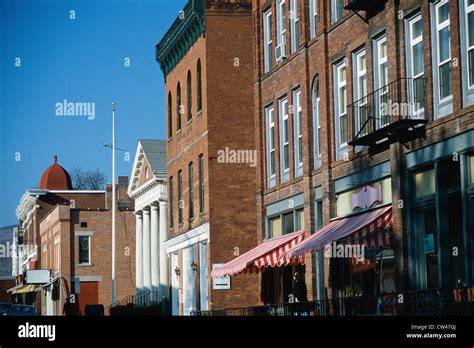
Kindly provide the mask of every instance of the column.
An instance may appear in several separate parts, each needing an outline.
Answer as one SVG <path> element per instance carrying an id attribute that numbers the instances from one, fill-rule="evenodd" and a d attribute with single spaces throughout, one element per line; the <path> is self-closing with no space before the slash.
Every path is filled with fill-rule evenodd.
<path id="1" fill-rule="evenodd" d="M 153 204 L 151 207 L 151 271 L 152 299 L 154 301 L 158 301 L 159 279 L 159 250 L 158 217 L 158 206 Z"/>
<path id="2" fill-rule="evenodd" d="M 143 290 L 143 257 L 142 253 L 143 249 L 143 245 L 142 212 L 137 210 L 135 213 L 136 219 L 136 248 L 135 252 L 136 258 L 136 295 L 138 300 Z"/>
<path id="3" fill-rule="evenodd" d="M 148 207 L 143 209 L 143 277 L 144 291 L 149 294 L 152 290 L 151 285 L 151 251 L 150 244 L 151 246 L 150 221 L 150 211 Z M 145 301 L 148 302 L 147 300 L 149 295 L 147 295 Z"/>
<path id="4" fill-rule="evenodd" d="M 164 245 L 164 243 L 167 239 L 167 202 L 161 201 L 159 203 L 159 250 L 160 263 L 159 261 L 160 269 L 159 275 L 160 277 L 160 295 L 163 300 L 168 303 L 169 299 L 169 291 L 168 268 L 168 259 Z"/>

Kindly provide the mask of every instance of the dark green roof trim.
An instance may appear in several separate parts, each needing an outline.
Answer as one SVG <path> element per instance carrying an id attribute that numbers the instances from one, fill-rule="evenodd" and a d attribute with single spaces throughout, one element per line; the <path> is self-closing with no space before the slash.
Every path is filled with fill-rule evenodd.
<path id="1" fill-rule="evenodd" d="M 205 30 L 204 9 L 205 7 L 204 0 L 190 0 L 180 14 L 175 20 L 160 42 L 156 46 L 156 61 L 159 63 L 164 75 L 165 79 L 171 70 L 177 65 L 199 37 L 203 35 Z"/>

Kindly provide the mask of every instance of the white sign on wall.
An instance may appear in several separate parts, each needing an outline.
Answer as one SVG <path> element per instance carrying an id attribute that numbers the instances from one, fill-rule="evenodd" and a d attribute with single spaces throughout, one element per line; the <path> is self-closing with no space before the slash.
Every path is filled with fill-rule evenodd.
<path id="1" fill-rule="evenodd" d="M 212 289 L 215 290 L 230 290 L 231 288 L 231 281 L 230 276 L 226 276 L 216 277 L 212 277 Z M 223 266 L 225 264 L 212 264 L 212 270 L 216 270 Z"/>
<path id="2" fill-rule="evenodd" d="M 44 284 L 49 282 L 50 280 L 50 271 L 48 270 L 26 270 L 26 283 L 31 284 Z"/>

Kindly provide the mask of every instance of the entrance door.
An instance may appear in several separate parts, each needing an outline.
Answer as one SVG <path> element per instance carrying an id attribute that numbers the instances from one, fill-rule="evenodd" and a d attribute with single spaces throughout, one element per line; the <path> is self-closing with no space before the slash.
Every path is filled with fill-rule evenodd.
<path id="1" fill-rule="evenodd" d="M 196 290 L 195 285 L 195 272 L 192 268 L 191 264 L 195 263 L 194 245 L 183 250 L 182 258 L 183 280 L 183 315 L 188 315 L 196 309 L 196 298 L 195 294 Z"/>
<path id="2" fill-rule="evenodd" d="M 172 254 L 171 257 L 171 293 L 172 311 L 172 315 L 179 315 L 179 280 L 178 276 L 175 271 L 175 270 L 178 266 L 178 254 Z"/>
<path id="3" fill-rule="evenodd" d="M 80 305 L 80 314 L 83 315 L 85 314 L 85 306 L 89 304 L 99 304 L 99 282 L 80 282 L 79 307 Z"/>
<path id="4" fill-rule="evenodd" d="M 203 311 L 208 310 L 208 278 L 207 255 L 207 245 L 202 243 L 200 244 L 199 261 L 200 287 L 200 310 Z"/>

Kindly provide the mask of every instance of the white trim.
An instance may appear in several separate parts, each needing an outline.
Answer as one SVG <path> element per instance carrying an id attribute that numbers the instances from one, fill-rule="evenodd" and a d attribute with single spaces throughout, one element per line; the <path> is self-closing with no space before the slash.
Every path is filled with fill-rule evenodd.
<path id="1" fill-rule="evenodd" d="M 423 47 L 423 27 L 422 28 L 421 33 L 418 37 L 414 38 L 413 35 L 413 25 L 418 22 L 423 26 L 422 16 L 420 12 L 407 19 L 406 24 L 406 53 L 407 59 L 406 59 L 408 78 L 414 79 L 423 78 L 424 74 Z M 424 114 L 424 106 L 416 111 L 415 96 L 415 84 L 413 79 L 408 81 L 407 89 L 410 106 L 410 116 L 414 118 L 422 118 Z M 421 45 L 422 52 L 421 57 L 422 70 L 417 74 L 414 73 L 415 61 L 414 62 L 413 48 L 418 45 Z"/>
<path id="2" fill-rule="evenodd" d="M 208 241 L 210 238 L 210 228 L 209 223 L 206 223 L 176 237 L 166 241 L 163 243 L 167 254 L 171 254 L 179 250 L 183 249 L 200 242 Z"/>
<path id="3" fill-rule="evenodd" d="M 271 70 L 272 65 L 273 61 L 272 52 L 273 48 L 272 27 L 271 23 L 272 17 L 272 12 L 271 7 L 263 12 L 263 29 L 264 51 L 264 71 L 265 73 Z"/>
<path id="4" fill-rule="evenodd" d="M 278 113 L 280 125 L 279 126 L 279 133 L 280 155 L 280 182 L 283 183 L 289 181 L 290 165 L 290 158 L 289 127 L 289 119 L 288 100 L 286 96 L 278 99 Z M 288 148 L 288 166 L 289 167 L 285 168 L 285 146 L 289 147 Z M 288 135 L 288 139 L 284 139 L 285 134 L 285 130 Z M 286 122 L 286 129 L 285 126 L 285 120 Z"/>
<path id="5" fill-rule="evenodd" d="M 276 154 L 275 123 L 275 111 L 273 105 L 268 105 L 270 106 L 265 107 L 266 129 L 266 152 L 267 178 L 268 182 L 267 184 L 268 188 L 274 187 L 276 183 Z M 274 162 L 274 171 L 272 174 L 271 161 L 272 155 Z M 272 148 L 270 140 L 273 139 L 273 146 Z"/>
<path id="6" fill-rule="evenodd" d="M 93 236 L 94 234 L 94 232 L 92 231 L 75 231 L 75 235 L 79 237 L 79 236 L 84 237 Z"/>
<path id="7" fill-rule="evenodd" d="M 292 96 L 293 106 L 293 124 L 294 136 L 293 134 L 294 142 L 294 165 L 295 177 L 303 176 L 303 131 L 302 126 L 303 122 L 302 107 L 302 95 L 300 87 L 296 88 L 298 89 L 293 90 Z M 300 154 L 299 142 L 300 138 L 302 145 Z M 298 160 L 301 159 L 301 161 Z"/>

